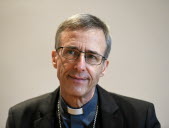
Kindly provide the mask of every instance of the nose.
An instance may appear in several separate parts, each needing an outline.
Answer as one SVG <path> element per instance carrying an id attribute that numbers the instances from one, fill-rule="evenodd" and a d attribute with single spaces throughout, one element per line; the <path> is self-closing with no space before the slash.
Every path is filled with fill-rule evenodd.
<path id="1" fill-rule="evenodd" d="M 86 70 L 86 65 L 85 58 L 85 54 L 83 53 L 84 54 L 81 53 L 79 57 L 77 59 L 75 63 L 75 67 L 74 67 L 77 71 L 82 72 Z"/>

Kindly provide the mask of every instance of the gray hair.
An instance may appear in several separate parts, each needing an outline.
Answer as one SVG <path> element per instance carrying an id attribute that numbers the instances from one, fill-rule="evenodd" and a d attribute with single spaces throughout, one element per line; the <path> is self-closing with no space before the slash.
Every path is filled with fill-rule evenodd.
<path id="1" fill-rule="evenodd" d="M 104 54 L 105 58 L 108 58 L 111 48 L 111 38 L 108 27 L 107 27 L 105 23 L 95 16 L 88 14 L 77 14 L 72 16 L 66 20 L 61 24 L 60 25 L 57 30 L 55 38 L 55 49 L 58 49 L 60 44 L 60 38 L 61 32 L 63 32 L 65 30 L 72 30 L 85 29 L 89 29 L 96 28 L 101 29 L 104 33 L 106 41 L 106 44 L 107 46 Z"/>

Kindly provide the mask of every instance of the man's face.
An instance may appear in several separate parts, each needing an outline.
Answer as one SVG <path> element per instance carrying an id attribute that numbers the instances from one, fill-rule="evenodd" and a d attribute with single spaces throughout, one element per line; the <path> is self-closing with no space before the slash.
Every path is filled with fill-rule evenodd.
<path id="1" fill-rule="evenodd" d="M 85 62 L 85 58 L 84 53 L 81 53 L 79 57 L 75 60 L 69 60 L 61 56 L 61 50 L 57 51 L 59 52 L 53 51 L 52 54 L 53 61 L 53 65 L 57 70 L 57 76 L 60 82 L 61 95 L 64 96 L 85 97 L 92 97 L 95 89 L 95 87 L 98 82 L 100 77 L 104 75 L 105 69 L 107 68 L 108 62 L 107 60 L 99 65 L 92 65 Z M 68 30 L 62 32 L 60 38 L 60 46 L 63 47 L 73 47 L 79 50 L 79 51 L 88 52 L 96 52 L 101 55 L 104 56 L 104 54 L 106 47 L 105 37 L 103 31 L 99 29 L 93 29 L 85 30 L 81 30 L 70 31 Z"/>

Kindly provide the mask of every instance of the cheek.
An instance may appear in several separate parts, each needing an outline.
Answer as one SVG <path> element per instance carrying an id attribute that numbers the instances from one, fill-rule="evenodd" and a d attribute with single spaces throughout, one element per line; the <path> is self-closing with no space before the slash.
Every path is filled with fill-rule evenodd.
<path id="1" fill-rule="evenodd" d="M 98 82 L 99 79 L 101 75 L 101 68 L 99 67 L 94 67 L 96 68 L 89 69 L 89 73 L 91 77 L 91 80 L 94 82 Z"/>
<path id="2" fill-rule="evenodd" d="M 64 78 L 71 68 L 71 65 L 65 61 L 64 63 L 64 61 L 60 61 L 58 64 L 57 73 L 59 80 L 63 80 Z"/>
<path id="3" fill-rule="evenodd" d="M 57 66 L 57 75 L 59 80 L 61 80 L 63 77 L 63 75 L 65 71 L 65 67 L 63 63 L 61 62 L 63 61 L 58 61 Z"/>

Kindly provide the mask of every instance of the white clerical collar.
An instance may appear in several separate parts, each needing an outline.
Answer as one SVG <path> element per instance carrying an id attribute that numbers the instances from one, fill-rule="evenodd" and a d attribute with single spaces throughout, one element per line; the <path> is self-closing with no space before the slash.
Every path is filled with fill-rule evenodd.
<path id="1" fill-rule="evenodd" d="M 67 112 L 72 115 L 79 115 L 83 114 L 83 108 L 77 108 L 79 109 L 71 108 L 67 106 Z"/>

